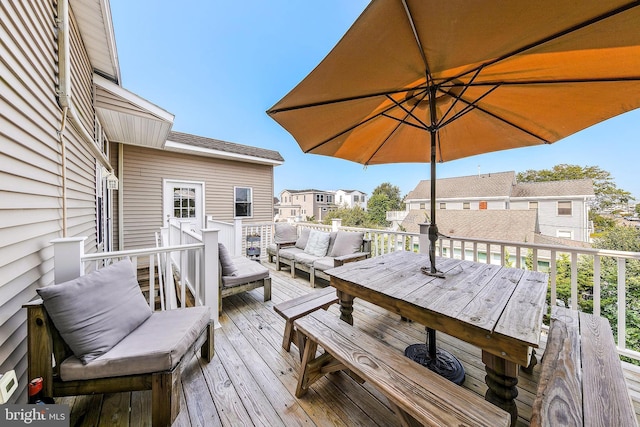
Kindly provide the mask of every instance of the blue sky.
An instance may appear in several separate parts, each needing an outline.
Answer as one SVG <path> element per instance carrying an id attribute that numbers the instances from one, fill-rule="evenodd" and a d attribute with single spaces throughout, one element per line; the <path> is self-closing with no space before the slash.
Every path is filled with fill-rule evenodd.
<path id="1" fill-rule="evenodd" d="M 303 153 L 293 138 L 264 112 L 287 93 L 317 65 L 338 41 L 367 5 L 369 0 L 247 0 L 238 2 L 217 0 L 187 0 L 180 2 L 161 0 L 110 0 L 122 77 L 123 87 L 152 102 L 175 115 L 173 130 L 248 145 L 278 150 L 286 162 L 275 168 L 274 189 L 276 197 L 284 189 L 357 189 L 370 194 L 375 187 L 384 182 L 396 184 L 404 195 L 429 176 L 429 164 L 404 164 L 371 166 L 365 169 L 362 165 L 339 159 Z M 527 169 L 548 169 L 560 163 L 599 167 L 611 173 L 618 187 L 629 191 L 640 200 L 640 180 L 638 176 L 640 149 L 640 109 L 599 124 L 551 145 L 518 149 L 486 154 L 438 164 L 438 178 Z"/>

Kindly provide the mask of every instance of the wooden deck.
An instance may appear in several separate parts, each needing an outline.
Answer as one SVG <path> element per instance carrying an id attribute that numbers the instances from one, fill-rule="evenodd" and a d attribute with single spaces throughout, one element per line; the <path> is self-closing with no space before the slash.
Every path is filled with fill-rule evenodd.
<path id="1" fill-rule="evenodd" d="M 309 283 L 302 278 L 292 279 L 288 271 L 272 272 L 272 301 L 262 302 L 262 288 L 224 299 L 220 328 L 215 330 L 215 357 L 209 365 L 196 358 L 187 363 L 182 378 L 181 411 L 174 426 L 349 426 L 395 426 L 399 424 L 383 397 L 366 384 L 361 385 L 345 374 L 329 375 L 314 384 L 308 394 L 299 400 L 294 397 L 299 361 L 296 347 L 288 353 L 281 348 L 284 320 L 272 310 L 275 304 L 310 291 Z M 68 403 L 71 407 L 71 426 L 151 426 L 150 391 L 56 399 L 58 403 Z M 400 317 L 373 305 L 356 300 L 354 307 L 354 325 L 383 340 L 401 352 L 410 344 L 426 341 L 424 325 L 400 321 Z M 452 352 L 460 359 L 466 370 L 465 387 L 483 395 L 486 390 L 480 349 L 443 334 L 438 334 L 438 344 Z M 528 426 L 539 373 L 539 364 L 532 375 L 520 373 L 517 403 L 519 414 L 518 426 Z M 625 371 L 637 416 L 640 421 L 640 367 L 625 365 Z M 337 304 L 329 310 L 338 315 Z"/>

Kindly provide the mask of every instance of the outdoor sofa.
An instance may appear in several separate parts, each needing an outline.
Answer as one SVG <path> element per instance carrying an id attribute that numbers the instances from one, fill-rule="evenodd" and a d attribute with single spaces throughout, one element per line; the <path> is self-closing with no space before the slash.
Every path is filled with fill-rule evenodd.
<path id="1" fill-rule="evenodd" d="M 293 278 L 297 269 L 309 273 L 311 287 L 315 287 L 315 278 L 319 277 L 325 280 L 329 280 L 326 270 L 351 262 L 362 260 L 370 257 L 370 241 L 364 238 L 364 232 L 343 231 L 343 230 L 328 232 L 302 227 L 298 237 L 296 227 L 290 224 L 282 223 L 276 223 L 273 243 L 267 249 L 271 263 L 275 258 L 276 269 L 280 270 L 283 264 L 289 266 Z"/>

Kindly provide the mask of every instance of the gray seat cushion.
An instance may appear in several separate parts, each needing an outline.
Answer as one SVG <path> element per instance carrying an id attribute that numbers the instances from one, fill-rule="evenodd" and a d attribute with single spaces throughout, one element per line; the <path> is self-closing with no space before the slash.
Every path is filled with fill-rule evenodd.
<path id="1" fill-rule="evenodd" d="M 331 251 L 328 255 L 332 257 L 337 257 L 356 253 L 361 251 L 361 247 L 363 243 L 364 233 L 362 232 L 354 232 L 338 231 L 334 244 Z"/>
<path id="2" fill-rule="evenodd" d="M 151 310 L 142 293 L 136 278 L 136 272 L 130 260 L 125 259 L 111 265 L 64 283 L 44 287 L 37 290 L 48 313 L 63 339 L 79 360 L 86 364 L 109 351 L 133 330 L 137 328 L 151 316 Z"/>
<path id="3" fill-rule="evenodd" d="M 269 277 L 269 269 L 258 262 L 250 260 L 244 257 L 233 257 L 234 264 L 238 268 L 234 276 L 222 276 L 222 283 L 224 287 L 232 287 L 263 279 Z"/>
<path id="4" fill-rule="evenodd" d="M 188 308 L 154 312 L 149 318 L 106 353 L 84 366 L 79 359 L 73 356 L 62 362 L 60 366 L 60 376 L 64 381 L 111 377 L 166 371 L 175 367 L 209 322 L 211 314 L 209 307 L 200 306 Z"/>
<path id="5" fill-rule="evenodd" d="M 280 249 L 279 253 L 279 257 L 282 258 L 289 260 L 293 260 L 297 254 L 304 253 L 304 250 L 297 247 L 286 247 L 288 248 L 284 248 Z"/>
<path id="6" fill-rule="evenodd" d="M 316 259 L 313 264 L 313 266 L 315 270 L 324 271 L 331 268 L 334 268 L 335 264 L 334 258 L 332 257 L 324 257 L 322 258 Z"/>
<path id="7" fill-rule="evenodd" d="M 314 261 L 315 261 L 321 258 L 321 257 L 304 252 L 301 252 L 296 254 L 294 259 L 297 265 L 298 264 L 303 264 L 310 267 L 313 266 Z"/>
<path id="8" fill-rule="evenodd" d="M 274 240 L 276 243 L 289 242 L 294 242 L 298 239 L 296 227 L 290 224 L 286 223 L 276 223 L 275 226 Z"/>

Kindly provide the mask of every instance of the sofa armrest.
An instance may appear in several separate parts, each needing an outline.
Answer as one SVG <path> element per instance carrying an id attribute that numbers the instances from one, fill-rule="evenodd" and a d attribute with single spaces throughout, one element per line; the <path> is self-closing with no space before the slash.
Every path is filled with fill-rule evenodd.
<path id="1" fill-rule="evenodd" d="M 334 263 L 336 267 L 342 265 L 346 263 L 358 261 L 366 259 L 370 256 L 370 252 L 359 252 L 351 254 L 336 257 L 334 259 Z"/>

